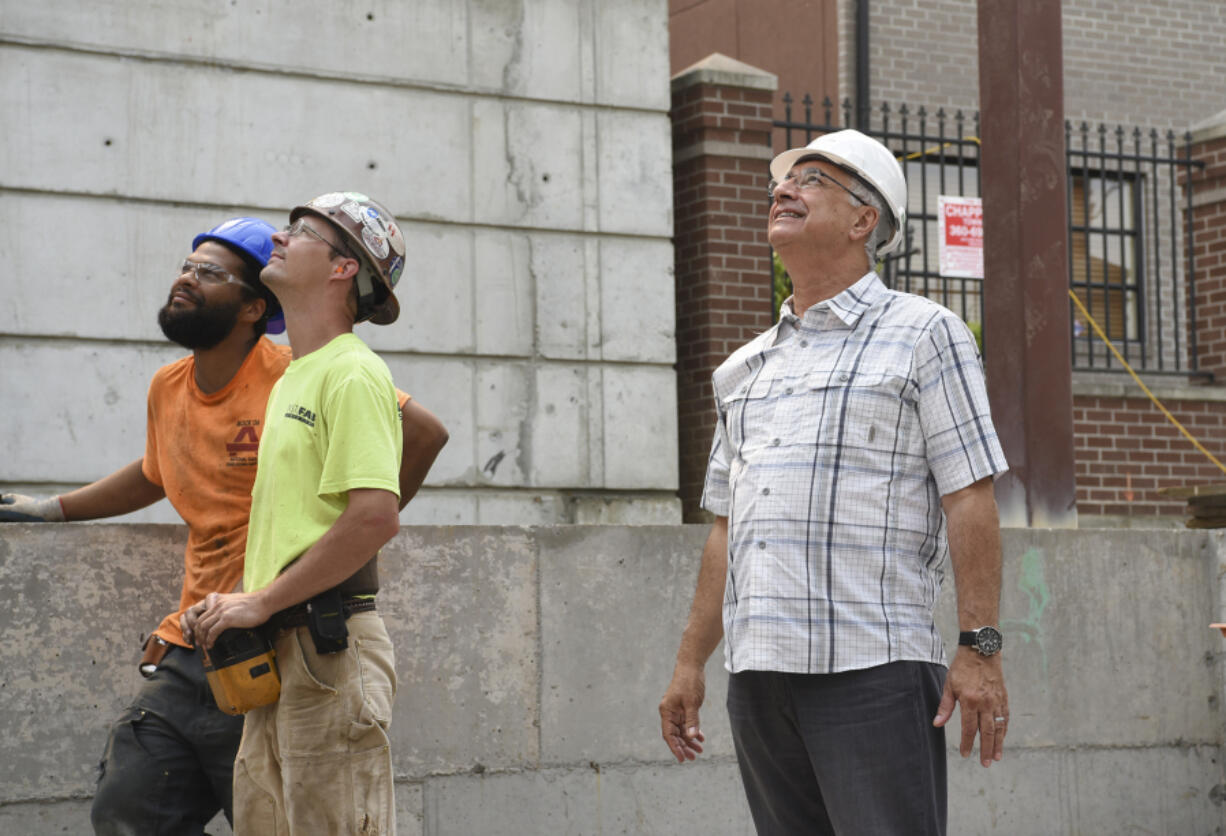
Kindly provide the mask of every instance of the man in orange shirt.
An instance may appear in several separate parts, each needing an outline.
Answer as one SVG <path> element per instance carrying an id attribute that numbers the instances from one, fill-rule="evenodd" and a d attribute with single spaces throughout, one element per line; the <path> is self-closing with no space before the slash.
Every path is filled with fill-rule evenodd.
<path id="1" fill-rule="evenodd" d="M 290 350 L 263 337 L 267 327 L 283 330 L 277 299 L 260 283 L 259 274 L 272 250 L 273 226 L 254 218 L 234 218 L 196 237 L 158 318 L 164 334 L 193 353 L 158 370 L 149 387 L 146 455 L 93 484 L 57 497 L 35 499 L 14 494 L 0 495 L 0 521 L 76 521 L 131 513 L 166 496 L 189 526 L 179 609 L 167 615 L 146 643 L 140 670 L 147 678 L 137 697 L 110 730 L 91 816 L 97 833 L 199 834 L 220 808 L 231 819 L 233 765 L 244 721 L 217 710 L 195 650 L 180 633 L 180 616 L 188 606 L 214 592 L 231 592 L 242 580 L 251 492 L 268 393 L 290 362 Z M 399 392 L 404 444 L 399 476 L 401 509 L 414 495 L 448 436 L 435 416 Z"/>

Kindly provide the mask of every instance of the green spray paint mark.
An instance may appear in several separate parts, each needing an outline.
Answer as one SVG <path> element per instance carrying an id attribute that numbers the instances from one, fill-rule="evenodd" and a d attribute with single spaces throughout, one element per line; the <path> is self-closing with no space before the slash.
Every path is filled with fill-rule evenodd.
<path id="1" fill-rule="evenodd" d="M 1045 556 L 1042 550 L 1030 547 L 1022 556 L 1018 584 L 1018 588 L 1029 599 L 1029 611 L 1025 619 L 1011 619 L 1002 621 L 1002 629 L 1008 633 L 1011 639 L 1015 638 L 1025 644 L 1035 643 L 1040 652 L 1043 675 L 1047 677 L 1048 667 L 1042 628 L 1042 617 L 1050 597 L 1044 576 Z"/>

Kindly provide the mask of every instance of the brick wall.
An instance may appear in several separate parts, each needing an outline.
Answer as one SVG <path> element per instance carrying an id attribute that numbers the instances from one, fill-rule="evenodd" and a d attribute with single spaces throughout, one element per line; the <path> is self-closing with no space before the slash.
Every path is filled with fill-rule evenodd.
<path id="1" fill-rule="evenodd" d="M 710 382 L 712 371 L 734 350 L 771 324 L 770 264 L 765 222 L 768 149 L 774 77 L 767 74 L 747 75 L 717 69 L 737 65 L 715 62 L 714 68 L 700 64 L 673 79 L 674 202 L 678 406 L 679 418 L 680 492 L 686 522 L 703 519 L 699 503 L 714 426 L 714 412 Z"/>
<path id="2" fill-rule="evenodd" d="M 1114 384 L 1110 388 L 1127 392 L 1129 385 L 1136 394 L 1074 393 L 1073 405 L 1078 512 L 1082 517 L 1097 515 L 1133 517 L 1182 516 L 1185 502 L 1158 495 L 1157 488 L 1200 483 L 1226 483 L 1226 475 L 1195 448 L 1130 381 L 1128 385 Z M 1226 403 L 1221 400 L 1184 400 L 1172 389 L 1154 391 L 1167 408 L 1203 446 L 1220 459 L 1226 456 Z M 1182 397 L 1196 398 L 1195 390 L 1186 386 Z"/>
<path id="3" fill-rule="evenodd" d="M 1220 3 L 1207 0 L 1166 0 L 1162 3 L 1121 3 L 1116 0 L 1062 0 L 1065 114 L 1067 119 L 1186 128 L 1220 109 L 1226 101 L 1226 51 L 1219 48 L 1226 35 L 1226 20 Z M 875 106 L 883 102 L 978 110 L 977 4 L 965 0 L 872 0 L 870 30 L 871 96 Z M 840 0 L 840 97 L 854 96 L 854 20 L 856 0 Z"/>

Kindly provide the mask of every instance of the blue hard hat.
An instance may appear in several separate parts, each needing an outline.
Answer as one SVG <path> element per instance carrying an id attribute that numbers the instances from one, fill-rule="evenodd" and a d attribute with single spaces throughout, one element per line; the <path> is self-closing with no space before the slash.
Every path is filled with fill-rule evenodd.
<path id="1" fill-rule="evenodd" d="M 206 232 L 197 235 L 192 242 L 193 251 L 206 241 L 217 241 L 238 251 L 239 255 L 256 263 L 261 268 L 266 265 L 274 247 L 271 237 L 277 230 L 270 224 L 260 219 L 251 217 L 236 217 L 228 220 Z M 259 281 L 257 272 L 257 289 L 267 302 L 267 318 L 266 329 L 268 333 L 277 334 L 285 330 L 284 320 L 280 305 L 275 296 Z"/>
<path id="2" fill-rule="evenodd" d="M 192 242 L 192 250 L 197 249 L 204 241 L 215 240 L 236 248 L 257 262 L 262 267 L 266 265 L 273 249 L 271 237 L 277 230 L 270 224 L 260 219 L 249 217 L 238 217 L 226 221 L 210 230 L 195 237 Z"/>

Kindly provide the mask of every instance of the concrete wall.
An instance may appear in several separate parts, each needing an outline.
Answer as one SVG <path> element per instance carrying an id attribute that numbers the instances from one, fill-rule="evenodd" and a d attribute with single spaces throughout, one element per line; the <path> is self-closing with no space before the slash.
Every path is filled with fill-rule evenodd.
<path id="1" fill-rule="evenodd" d="M 657 702 L 667 682 L 696 574 L 703 527 L 538 527 L 406 527 L 385 551 L 380 607 L 396 642 L 400 684 L 392 731 L 402 834 L 751 834 L 722 704 L 727 682 L 717 657 L 708 667 L 707 752 L 698 763 L 675 766 L 658 736 Z M 1206 625 L 1222 618 L 1226 536 L 1211 532 L 1006 530 L 1003 617 L 1012 721 L 1005 760 L 986 771 L 950 750 L 952 834 L 1210 833 L 1226 826 L 1222 748 L 1223 639 Z M 171 605 L 184 529 L 171 526 L 3 526 L 0 531 L 0 801 L 0 833 L 87 833 L 88 801 L 107 726 L 139 685 L 134 665 L 139 639 Z M 939 616 L 944 636 L 955 636 L 949 583 Z"/>
<path id="2" fill-rule="evenodd" d="M 257 0 L 233 2 L 50 1 L 6 6 L 0 20 L 0 188 L 4 305 L 0 307 L 0 410 L 13 439 L 0 466 L 0 488 L 47 494 L 100 477 L 142 454 L 147 383 L 156 367 L 184 353 L 164 341 L 154 319 L 192 236 L 231 215 L 247 212 L 283 225 L 289 207 L 334 188 L 366 190 L 398 214 L 409 244 L 400 321 L 387 329 L 361 325 L 358 332 L 386 358 L 399 384 L 445 420 L 452 439 L 404 519 L 421 523 L 671 522 L 678 520 L 667 21 L 666 0 L 492 2 L 440 0 L 351 4 Z M 166 503 L 137 520 L 177 521 Z"/>

